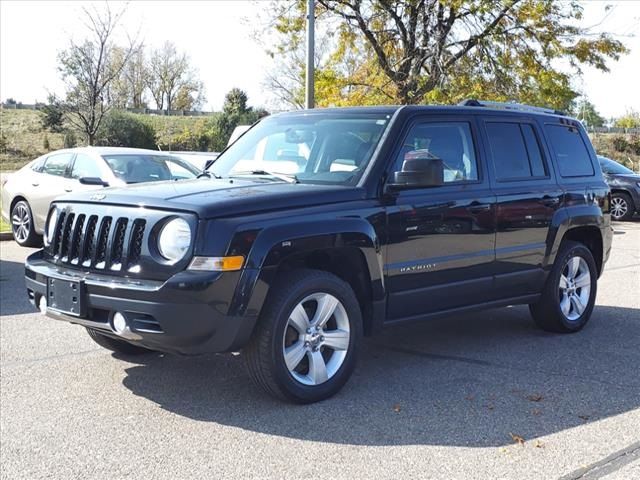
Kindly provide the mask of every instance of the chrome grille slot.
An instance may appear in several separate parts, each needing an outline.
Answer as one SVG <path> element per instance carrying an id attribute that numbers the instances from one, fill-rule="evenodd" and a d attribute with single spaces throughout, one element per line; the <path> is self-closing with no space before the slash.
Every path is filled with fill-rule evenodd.
<path id="1" fill-rule="evenodd" d="M 71 263 L 76 264 L 79 262 L 80 247 L 81 241 L 81 236 L 83 229 L 85 221 L 86 216 L 83 214 L 81 214 L 77 217 L 73 231 L 72 239 L 70 244 L 68 258 Z"/>
<path id="2" fill-rule="evenodd" d="M 121 270 L 123 262 L 123 257 L 125 235 L 128 222 L 128 218 L 119 218 L 116 223 L 112 244 L 110 259 L 110 269 L 116 271 Z"/>
<path id="3" fill-rule="evenodd" d="M 75 215 L 72 213 L 66 217 L 62 231 L 62 233 L 58 252 L 58 256 L 64 261 L 68 261 L 68 257 L 71 241 L 70 237 Z"/>
<path id="4" fill-rule="evenodd" d="M 80 260 L 81 265 L 87 267 L 91 265 L 91 260 L 94 256 L 95 250 L 95 234 L 98 221 L 98 217 L 96 215 L 92 215 L 89 219 L 87 226 L 86 232 L 84 236 L 84 243 L 82 247 L 81 262 Z"/>
<path id="5" fill-rule="evenodd" d="M 144 234 L 146 223 L 146 221 L 142 219 L 136 219 L 133 223 L 130 240 L 129 251 L 127 265 L 127 269 L 135 269 L 139 262 Z"/>
<path id="6" fill-rule="evenodd" d="M 65 225 L 66 213 L 62 212 L 58 218 L 53 241 L 52 240 L 51 250 L 55 256 L 57 256 L 62 237 L 63 230 Z"/>
<path id="7" fill-rule="evenodd" d="M 100 226 L 97 237 L 96 244 L 95 258 L 92 264 L 93 267 L 99 269 L 105 269 L 106 254 L 109 234 L 112 222 L 112 217 L 103 217 Z"/>

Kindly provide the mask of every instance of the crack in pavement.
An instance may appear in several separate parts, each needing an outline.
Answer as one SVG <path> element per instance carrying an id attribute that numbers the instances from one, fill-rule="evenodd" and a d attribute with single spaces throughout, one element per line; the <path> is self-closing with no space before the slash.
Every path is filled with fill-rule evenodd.
<path id="1" fill-rule="evenodd" d="M 586 480 L 599 479 L 614 472 L 619 470 L 635 460 L 640 460 L 640 441 L 629 446 L 612 454 L 599 461 L 595 462 L 590 465 L 581 468 L 559 478 L 559 480 Z"/>

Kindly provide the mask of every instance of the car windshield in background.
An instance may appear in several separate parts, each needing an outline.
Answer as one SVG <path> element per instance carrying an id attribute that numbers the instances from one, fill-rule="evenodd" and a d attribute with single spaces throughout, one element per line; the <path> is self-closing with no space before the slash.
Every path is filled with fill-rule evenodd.
<path id="1" fill-rule="evenodd" d="M 390 116 L 385 114 L 319 114 L 284 115 L 266 118 L 243 135 L 218 158 L 209 170 L 219 176 L 230 177 L 255 175 L 266 177 L 272 172 L 274 177 L 288 175 L 303 183 L 353 185 L 358 181 L 371 159 L 373 153 L 389 123 Z"/>
<path id="2" fill-rule="evenodd" d="M 598 157 L 602 170 L 606 174 L 632 175 L 635 173 L 628 168 L 612 160 L 608 159 L 604 157 Z"/>
<path id="3" fill-rule="evenodd" d="M 198 169 L 188 163 L 176 158 L 163 155 L 137 154 L 115 154 L 102 156 L 116 176 L 127 183 L 139 183 L 166 180 L 175 180 L 195 178 L 198 173 Z"/>

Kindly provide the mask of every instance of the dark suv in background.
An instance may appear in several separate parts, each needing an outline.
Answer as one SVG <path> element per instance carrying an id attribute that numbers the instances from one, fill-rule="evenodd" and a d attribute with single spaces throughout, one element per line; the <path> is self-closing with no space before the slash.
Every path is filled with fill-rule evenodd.
<path id="1" fill-rule="evenodd" d="M 628 168 L 608 158 L 601 156 L 597 156 L 604 175 L 605 181 L 610 185 L 612 197 L 611 204 L 611 215 L 614 220 L 624 221 L 629 220 L 633 217 L 634 213 L 640 210 L 640 176 Z"/>
<path id="2" fill-rule="evenodd" d="M 467 101 L 456 107 L 420 106 L 326 109 L 293 112 L 266 117 L 242 136 L 197 180 L 140 185 L 70 195 L 53 202 L 45 229 L 45 248 L 26 260 L 26 283 L 30 300 L 51 318 L 82 325 L 100 346 L 130 355 L 151 350 L 187 354 L 242 350 L 251 376 L 264 390 L 280 398 L 301 403 L 321 400 L 339 391 L 353 371 L 362 337 L 388 327 L 476 310 L 527 303 L 535 322 L 546 331 L 572 333 L 584 328 L 594 309 L 598 281 L 611 250 L 610 192 L 582 124 L 555 111 L 519 105 Z"/>

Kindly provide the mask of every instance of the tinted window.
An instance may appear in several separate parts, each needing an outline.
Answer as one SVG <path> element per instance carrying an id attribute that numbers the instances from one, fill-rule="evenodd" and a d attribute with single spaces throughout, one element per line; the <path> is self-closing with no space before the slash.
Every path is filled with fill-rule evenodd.
<path id="1" fill-rule="evenodd" d="M 55 154 L 48 157 L 47 158 L 43 167 L 42 172 L 53 175 L 60 176 L 64 176 L 67 168 L 73 155 L 72 153 L 63 153 L 59 154 Z"/>
<path id="2" fill-rule="evenodd" d="M 540 148 L 533 129 L 531 125 L 514 123 L 498 122 L 486 123 L 487 134 L 497 179 L 502 180 L 524 179 L 546 177 L 546 172 Z"/>
<path id="3" fill-rule="evenodd" d="M 478 171 L 470 127 L 468 123 L 460 122 L 448 122 L 446 123 L 424 123 L 413 126 L 406 138 L 403 146 L 397 156 L 394 165 L 394 171 L 400 171 L 405 158 L 419 156 L 431 156 L 441 159 L 444 164 L 444 183 L 478 180 Z"/>
<path id="4" fill-rule="evenodd" d="M 545 125 L 546 132 L 555 153 L 559 169 L 560 175 L 566 177 L 591 176 L 595 174 L 588 151 L 578 129 L 574 127 L 561 125 Z"/>
<path id="5" fill-rule="evenodd" d="M 103 174 L 96 160 L 89 156 L 81 153 L 77 155 L 72 168 L 71 177 L 75 179 L 78 179 L 82 177 L 94 177 L 101 178 Z"/>
<path id="6" fill-rule="evenodd" d="M 608 159 L 604 157 L 598 157 L 603 172 L 609 174 L 632 175 L 635 173 L 628 168 L 612 160 Z"/>
<path id="7" fill-rule="evenodd" d="M 103 157 L 116 176 L 128 183 L 138 183 L 165 180 L 169 180 L 190 174 L 189 178 L 193 178 L 199 172 L 196 168 L 176 158 L 163 155 L 141 154 L 121 154 L 117 155 L 104 155 Z M 182 167 L 181 174 L 174 177 L 169 166 L 170 161 Z"/>

